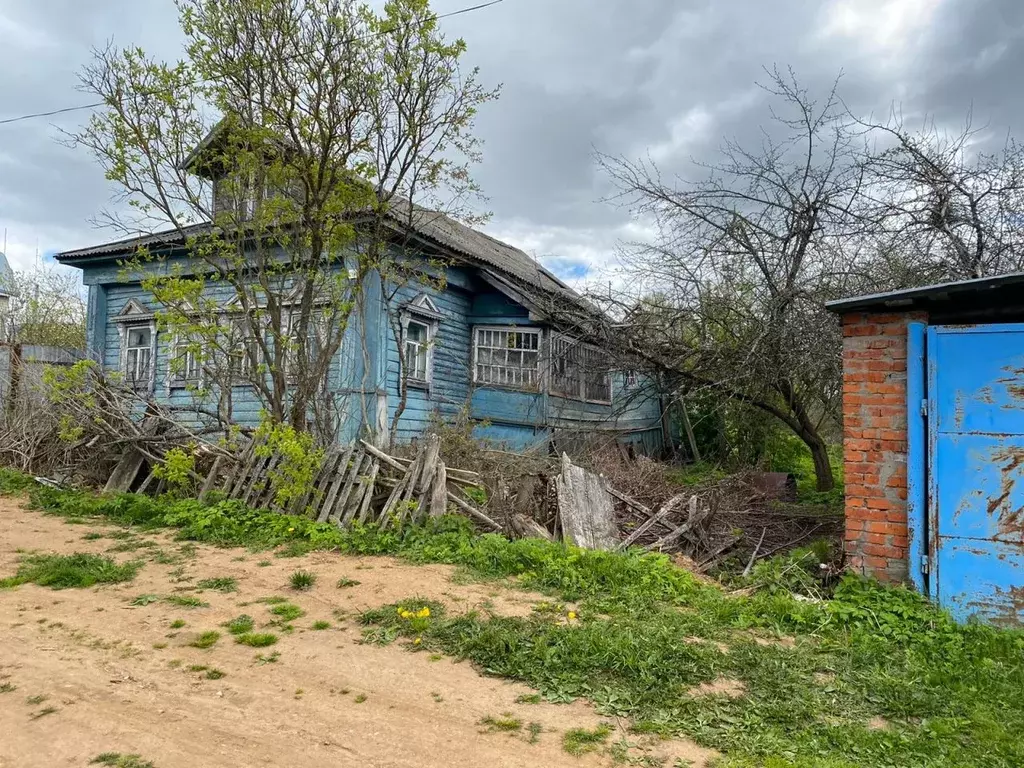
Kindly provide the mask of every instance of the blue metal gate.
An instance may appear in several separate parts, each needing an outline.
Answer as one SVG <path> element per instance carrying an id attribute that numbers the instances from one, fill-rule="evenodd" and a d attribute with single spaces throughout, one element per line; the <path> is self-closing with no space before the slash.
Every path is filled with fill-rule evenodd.
<path id="1" fill-rule="evenodd" d="M 960 621 L 972 617 L 1003 625 L 1024 625 L 1024 323 L 971 326 L 930 326 L 927 331 L 928 515 L 927 537 L 929 592 Z"/>

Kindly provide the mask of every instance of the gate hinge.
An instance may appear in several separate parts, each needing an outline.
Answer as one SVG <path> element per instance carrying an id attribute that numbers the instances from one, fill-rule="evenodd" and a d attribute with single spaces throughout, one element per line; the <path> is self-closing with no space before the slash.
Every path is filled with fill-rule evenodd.
<path id="1" fill-rule="evenodd" d="M 922 399 L 920 409 L 921 414 L 924 418 L 928 416 L 928 399 Z"/>
<path id="2" fill-rule="evenodd" d="M 926 574 L 930 574 L 930 560 L 928 555 L 921 555 L 921 569 L 922 573 Z"/>

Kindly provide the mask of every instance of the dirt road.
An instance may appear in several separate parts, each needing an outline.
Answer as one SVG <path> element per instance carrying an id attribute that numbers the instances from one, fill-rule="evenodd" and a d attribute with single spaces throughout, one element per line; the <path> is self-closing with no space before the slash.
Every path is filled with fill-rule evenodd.
<path id="1" fill-rule="evenodd" d="M 0 694 L 0 768 L 52 768 L 86 765 L 101 753 L 137 754 L 158 768 L 269 766 L 375 766 L 423 768 L 611 765 L 609 750 L 572 758 L 561 748 L 564 731 L 608 722 L 582 702 L 565 705 L 516 701 L 533 690 L 481 675 L 469 665 L 403 647 L 363 644 L 357 613 L 415 595 L 444 602 L 453 612 L 483 607 L 500 614 L 525 614 L 544 597 L 500 586 L 453 583 L 449 566 L 412 566 L 389 558 L 356 558 L 321 552 L 290 559 L 242 550 L 183 545 L 164 533 L 126 534 L 112 526 L 72 524 L 28 510 L 16 500 L 0 499 L 0 576 L 13 575 L 25 551 L 106 553 L 121 562 L 139 557 L 147 562 L 133 582 L 125 584 L 55 591 L 30 584 L 0 591 Z M 252 648 L 237 644 L 221 625 L 243 613 L 254 617 L 258 628 L 273 619 L 263 598 L 282 596 L 306 611 L 272 648 Z M 684 741 L 652 742 L 627 733 L 623 721 L 607 743 L 626 742 L 629 759 L 644 765 L 703 765 L 710 753 Z M 303 593 L 290 589 L 287 577 L 300 568 L 317 574 L 316 586 Z M 195 590 L 199 581 L 214 578 L 235 578 L 238 591 Z M 523 727 L 508 733 L 480 723 L 486 718 L 522 720 Z M 204 649 L 190 646 L 203 631 L 222 632 L 214 646 Z M 173 595 L 198 598 L 209 606 L 190 608 L 161 599 Z M 342 577 L 360 583 L 344 588 L 336 586 Z M 317 622 L 329 622 L 329 629 L 312 629 Z M 539 723 L 540 732 L 531 736 L 530 723 Z"/>

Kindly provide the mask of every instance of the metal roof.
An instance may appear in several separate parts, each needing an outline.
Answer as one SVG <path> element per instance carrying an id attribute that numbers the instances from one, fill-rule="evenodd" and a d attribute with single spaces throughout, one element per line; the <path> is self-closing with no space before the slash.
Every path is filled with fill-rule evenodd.
<path id="1" fill-rule="evenodd" d="M 1005 291 L 998 290 L 1024 284 L 1024 271 L 1002 275 L 950 282 L 914 288 L 902 289 L 889 292 L 865 295 L 826 302 L 826 308 L 839 314 L 866 311 L 878 311 L 898 309 L 903 311 L 961 300 L 983 301 L 987 298 L 995 300 L 997 290 L 1001 301 L 1004 297 Z"/>
<path id="2" fill-rule="evenodd" d="M 578 299 L 578 295 L 562 281 L 523 251 L 463 224 L 442 213 L 414 206 L 411 217 L 406 203 L 395 205 L 395 212 L 391 217 L 399 227 L 410 226 L 415 234 L 473 263 L 491 267 L 544 292 L 560 294 Z M 182 244 L 187 237 L 210 231 L 212 225 L 205 223 L 186 227 L 181 230 L 174 229 L 106 243 L 96 246 L 59 253 L 55 258 L 62 263 L 73 263 L 80 260 L 110 257 L 127 254 L 141 247 L 171 247 Z"/>

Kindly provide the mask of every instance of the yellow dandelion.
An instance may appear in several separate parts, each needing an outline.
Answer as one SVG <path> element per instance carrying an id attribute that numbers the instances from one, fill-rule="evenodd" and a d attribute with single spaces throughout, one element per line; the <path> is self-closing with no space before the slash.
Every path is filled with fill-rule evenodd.
<path id="1" fill-rule="evenodd" d="M 428 607 L 424 607 L 416 613 L 417 618 L 425 618 L 430 616 L 430 611 Z"/>
<path id="2" fill-rule="evenodd" d="M 568 619 L 571 620 L 575 620 L 577 617 L 577 613 L 574 611 L 569 611 L 567 615 Z"/>
<path id="3" fill-rule="evenodd" d="M 422 641 L 423 640 L 419 637 L 417 637 L 416 639 L 415 637 L 414 644 L 416 645 L 420 645 Z"/>
<path id="4" fill-rule="evenodd" d="M 289 527 L 288 530 L 290 532 L 292 532 L 296 529 L 293 527 Z"/>

